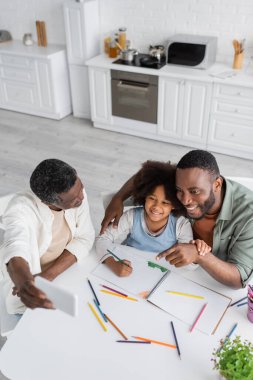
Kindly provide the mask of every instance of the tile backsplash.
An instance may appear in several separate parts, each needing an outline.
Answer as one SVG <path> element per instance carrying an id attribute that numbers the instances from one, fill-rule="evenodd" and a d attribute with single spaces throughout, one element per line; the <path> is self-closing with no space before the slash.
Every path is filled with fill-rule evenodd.
<path id="1" fill-rule="evenodd" d="M 120 26 L 126 26 L 128 38 L 132 41 L 132 47 L 145 52 L 150 44 L 165 44 L 169 36 L 176 33 L 186 33 L 218 36 L 218 61 L 228 61 L 232 59 L 233 53 L 232 40 L 246 38 L 246 57 L 253 56 L 253 0 L 99 0 L 101 29 L 101 39 L 106 35 L 112 32 Z M 47 34 L 49 43 L 65 43 L 63 16 L 62 7 L 64 0 L 0 0 L 0 28 L 9 30 L 12 34 L 14 39 L 22 39 L 23 33 L 32 32 L 36 41 L 35 19 L 46 21 Z"/>

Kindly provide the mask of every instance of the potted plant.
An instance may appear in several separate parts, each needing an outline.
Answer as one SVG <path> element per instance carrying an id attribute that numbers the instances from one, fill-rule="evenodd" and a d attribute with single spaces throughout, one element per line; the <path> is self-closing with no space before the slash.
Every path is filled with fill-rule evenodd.
<path id="1" fill-rule="evenodd" d="M 214 369 L 218 369 L 222 379 L 230 380 L 253 380 L 253 344 L 247 340 L 243 341 L 238 335 L 234 340 L 226 339 L 225 342 L 221 341 L 221 345 L 218 349 L 213 352 Z"/>

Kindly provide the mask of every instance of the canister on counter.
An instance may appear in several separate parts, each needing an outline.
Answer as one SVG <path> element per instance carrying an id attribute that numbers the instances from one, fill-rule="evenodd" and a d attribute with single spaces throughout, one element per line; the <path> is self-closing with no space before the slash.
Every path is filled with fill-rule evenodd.
<path id="1" fill-rule="evenodd" d="M 121 27 L 120 29 L 119 27 L 118 34 L 118 42 L 122 49 L 125 50 L 126 48 L 126 34 L 127 28 L 123 27 Z"/>
<path id="2" fill-rule="evenodd" d="M 118 48 L 115 42 L 116 41 L 112 41 L 109 46 L 109 57 L 112 58 L 116 58 L 118 53 Z"/>

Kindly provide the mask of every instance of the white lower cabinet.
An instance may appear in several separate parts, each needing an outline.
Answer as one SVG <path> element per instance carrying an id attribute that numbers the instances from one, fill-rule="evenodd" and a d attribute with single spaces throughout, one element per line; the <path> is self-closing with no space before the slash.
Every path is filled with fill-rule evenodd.
<path id="1" fill-rule="evenodd" d="M 248 76 L 238 73 L 235 79 L 231 78 L 226 81 L 213 77 L 203 71 L 187 71 L 184 78 L 182 71 L 169 70 L 165 73 L 157 70 L 153 73 L 159 76 L 158 91 L 158 124 L 145 123 L 130 119 L 112 116 L 111 97 L 111 76 L 110 69 L 114 69 L 103 56 L 98 56 L 88 62 L 91 106 L 91 117 L 95 127 L 102 128 L 119 132 L 186 146 L 190 148 L 206 149 L 210 151 L 241 157 L 253 160 L 253 91 L 252 76 Z M 129 70 L 138 73 L 146 73 L 145 68 L 139 68 L 135 71 Z"/>
<path id="2" fill-rule="evenodd" d="M 45 48 L 36 46 L 27 47 L 18 41 L 14 41 L 6 45 L 0 47 L 0 108 L 56 119 L 60 119 L 70 114 L 72 110 L 71 104 L 68 69 L 65 50 L 61 47 L 52 45 Z"/>
<path id="3" fill-rule="evenodd" d="M 89 67 L 89 86 L 90 90 L 91 110 L 91 117 L 93 122 L 97 122 L 106 123 L 110 125 L 112 112 L 111 109 L 111 83 L 110 70 L 102 68 L 97 68 Z"/>
<path id="4" fill-rule="evenodd" d="M 189 146 L 206 148 L 206 144 L 209 118 L 209 112 L 211 100 L 212 86 L 211 84 L 193 80 L 185 80 L 174 78 L 160 78 L 159 85 L 158 135 L 167 136 L 167 141 Z"/>
<path id="5" fill-rule="evenodd" d="M 207 148 L 216 152 L 229 154 L 251 159 L 253 159 L 253 88 L 238 86 L 218 84 L 214 84 L 213 98 L 212 103 Z"/>

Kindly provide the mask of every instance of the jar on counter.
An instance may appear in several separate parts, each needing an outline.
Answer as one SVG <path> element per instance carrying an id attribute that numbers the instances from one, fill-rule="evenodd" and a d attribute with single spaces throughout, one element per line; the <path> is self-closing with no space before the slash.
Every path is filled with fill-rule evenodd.
<path id="1" fill-rule="evenodd" d="M 119 44 L 122 48 L 124 51 L 126 48 L 126 34 L 127 28 L 123 27 L 121 27 L 120 29 L 119 27 L 118 36 L 118 42 Z"/>
<path id="2" fill-rule="evenodd" d="M 109 37 L 104 38 L 104 52 L 107 54 L 109 54 L 110 43 L 112 42 L 112 38 L 108 36 Z"/>
<path id="3" fill-rule="evenodd" d="M 116 41 L 112 41 L 109 46 L 109 57 L 112 58 L 116 58 L 118 54 L 118 48 L 115 42 Z"/>

